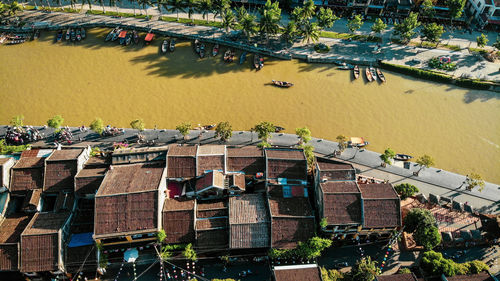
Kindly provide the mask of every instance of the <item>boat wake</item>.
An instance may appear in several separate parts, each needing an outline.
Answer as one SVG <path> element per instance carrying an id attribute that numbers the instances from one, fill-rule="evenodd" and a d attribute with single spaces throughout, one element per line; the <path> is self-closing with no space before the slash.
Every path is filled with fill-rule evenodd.
<path id="1" fill-rule="evenodd" d="M 493 143 L 495 142 L 489 141 L 489 140 L 482 137 L 480 137 L 482 140 L 489 144 L 494 146 L 494 147 L 498 149 L 499 147 L 500 149 L 500 145 Z"/>

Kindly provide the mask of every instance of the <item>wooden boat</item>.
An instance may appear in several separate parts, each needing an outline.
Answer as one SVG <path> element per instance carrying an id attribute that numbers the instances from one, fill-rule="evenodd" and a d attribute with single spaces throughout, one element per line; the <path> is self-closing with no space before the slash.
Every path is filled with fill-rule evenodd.
<path id="1" fill-rule="evenodd" d="M 337 67 L 337 69 L 342 70 L 350 70 L 354 68 L 353 66 L 344 62 L 341 66 Z"/>
<path id="2" fill-rule="evenodd" d="M 139 42 L 139 36 L 136 30 L 133 30 L 133 40 L 135 44 L 138 44 Z"/>
<path id="3" fill-rule="evenodd" d="M 229 49 L 225 51 L 224 56 L 224 61 L 228 63 L 229 63 L 233 62 L 234 58 L 234 53 L 230 50 L 232 49 Z"/>
<path id="4" fill-rule="evenodd" d="M 154 38 L 154 33 L 152 33 L 152 29 L 150 29 L 150 30 L 146 35 L 144 39 L 145 44 L 148 45 L 151 43 Z"/>
<path id="5" fill-rule="evenodd" d="M 212 56 L 214 56 L 214 57 L 218 55 L 219 51 L 219 44 L 215 44 L 212 50 Z"/>
<path id="6" fill-rule="evenodd" d="M 384 75 L 378 67 L 376 70 L 376 72 L 378 77 L 382 82 L 386 82 L 386 79 Z"/>
<path id="7" fill-rule="evenodd" d="M 210 125 L 205 125 L 204 124 L 203 129 L 207 130 L 211 130 L 215 129 L 216 125 L 217 124 L 208 124 Z"/>
<path id="8" fill-rule="evenodd" d="M 66 32 L 65 39 L 67 41 L 71 40 L 70 39 L 71 30 L 69 27 Z"/>
<path id="9" fill-rule="evenodd" d="M 113 37 L 113 36 L 117 30 L 119 28 L 114 28 L 116 29 L 111 30 L 108 34 L 105 39 L 105 41 L 110 41 Z"/>
<path id="10" fill-rule="evenodd" d="M 259 70 L 262 69 L 264 65 L 264 61 L 263 57 L 257 54 L 255 54 L 254 57 L 254 63 L 253 61 L 254 67 L 257 69 L 255 70 Z"/>
<path id="11" fill-rule="evenodd" d="M 403 161 L 407 161 L 413 158 L 413 156 L 402 154 L 396 154 L 396 157 L 395 155 L 394 160 Z"/>
<path id="12" fill-rule="evenodd" d="M 115 32 L 112 36 L 111 41 L 116 41 L 119 37 L 119 36 L 122 31 L 122 29 L 117 28 Z"/>
<path id="13" fill-rule="evenodd" d="M 373 78 L 370 71 L 368 67 L 365 69 L 365 71 L 366 79 L 370 82 L 374 81 L 373 80 Z"/>
<path id="14" fill-rule="evenodd" d="M 377 81 L 377 76 L 375 68 L 374 68 L 370 66 L 369 70 L 370 70 L 371 75 L 374 81 Z"/>
<path id="15" fill-rule="evenodd" d="M 20 44 L 26 42 L 26 39 L 24 38 L 22 39 L 16 39 L 9 41 L 5 44 L 10 45 Z"/>
<path id="16" fill-rule="evenodd" d="M 194 42 L 194 44 L 195 52 L 198 53 L 200 52 L 200 43 L 198 39 L 197 38 Z"/>
<path id="17" fill-rule="evenodd" d="M 56 42 L 61 42 L 61 41 L 63 37 L 63 31 L 61 30 L 59 30 L 56 37 Z"/>
<path id="18" fill-rule="evenodd" d="M 355 79 L 358 79 L 360 75 L 360 72 L 359 67 L 360 66 L 356 65 L 353 70 L 353 75 Z"/>
<path id="19" fill-rule="evenodd" d="M 247 52 L 245 50 L 240 56 L 239 62 L 240 66 L 242 64 L 246 61 Z"/>
<path id="20" fill-rule="evenodd" d="M 279 87 L 288 88 L 294 85 L 294 84 L 290 82 L 282 81 L 272 80 L 272 83 L 277 86 Z"/>
<path id="21" fill-rule="evenodd" d="M 7 39 L 7 35 L 6 37 L 5 33 L 2 33 L 0 36 L 0 44 L 3 44 Z"/>
<path id="22" fill-rule="evenodd" d="M 205 56 L 205 45 L 206 44 L 202 43 L 201 42 L 199 50 L 199 54 L 200 58 L 204 58 Z"/>
<path id="23" fill-rule="evenodd" d="M 70 33 L 71 39 L 71 41 L 74 42 L 76 41 L 76 33 L 74 29 L 71 29 L 71 35 Z"/>
<path id="24" fill-rule="evenodd" d="M 81 34 L 81 36 L 82 40 L 86 38 L 86 30 L 82 27 L 80 28 Z"/>
<path id="25" fill-rule="evenodd" d="M 340 61 L 336 60 L 338 61 L 333 61 L 334 64 L 338 66 L 342 66 L 346 63 L 344 62 Z"/>
<path id="26" fill-rule="evenodd" d="M 81 35 L 81 31 L 80 29 L 76 29 L 76 39 L 77 41 L 81 41 L 82 39 Z"/>
<path id="27" fill-rule="evenodd" d="M 162 53 L 166 53 L 167 52 L 169 43 L 167 39 L 164 39 L 162 45 L 161 44 L 161 49 Z"/>
<path id="28" fill-rule="evenodd" d="M 128 32 L 125 39 L 125 45 L 127 46 L 131 44 L 133 35 L 132 32 Z"/>
<path id="29" fill-rule="evenodd" d="M 363 138 L 359 137 L 351 137 L 349 141 L 348 140 L 348 145 L 352 147 L 363 147 L 369 144 L 369 142 L 364 140 Z"/>
<path id="30" fill-rule="evenodd" d="M 126 30 L 122 30 L 122 32 L 121 30 L 118 36 L 119 40 L 119 44 L 121 45 L 125 45 L 126 40 L 127 32 Z"/>
<path id="31" fill-rule="evenodd" d="M 285 128 L 284 127 L 276 126 L 275 127 L 275 133 L 278 133 L 285 130 Z"/>
<path id="32" fill-rule="evenodd" d="M 34 30 L 33 36 L 33 40 L 35 40 L 39 38 L 40 34 L 40 30 L 39 29 L 35 29 L 37 30 Z"/>
<path id="33" fill-rule="evenodd" d="M 175 48 L 175 39 L 171 39 L 170 41 L 169 48 L 170 52 L 174 52 Z"/>

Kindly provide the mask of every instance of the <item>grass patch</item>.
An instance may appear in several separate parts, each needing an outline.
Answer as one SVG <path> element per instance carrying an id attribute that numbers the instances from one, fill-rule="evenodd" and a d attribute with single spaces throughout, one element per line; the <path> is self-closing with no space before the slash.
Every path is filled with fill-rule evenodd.
<path id="1" fill-rule="evenodd" d="M 319 53 L 328 53 L 330 51 L 330 47 L 322 43 L 321 43 L 314 45 L 314 50 Z"/>
<path id="2" fill-rule="evenodd" d="M 86 14 L 101 15 L 111 16 L 118 17 L 131 17 L 141 19 L 147 19 L 145 18 L 151 19 L 151 16 L 148 16 L 141 14 L 126 13 L 121 12 L 109 11 L 104 12 L 102 11 L 92 10 L 91 12 L 90 10 L 86 12 L 88 13 Z"/>
<path id="3" fill-rule="evenodd" d="M 349 40 L 349 39 L 357 41 L 360 41 L 377 42 L 379 43 L 383 41 L 380 37 L 368 35 L 363 35 L 344 33 L 340 33 L 328 31 L 321 31 L 320 33 L 320 37 L 327 38 L 340 39 Z"/>
<path id="4" fill-rule="evenodd" d="M 461 47 L 456 45 L 441 44 L 438 46 L 454 51 L 460 51 L 461 49 Z"/>
<path id="5" fill-rule="evenodd" d="M 468 48 L 470 52 L 472 52 L 479 53 L 483 55 L 488 53 L 488 51 L 484 49 L 480 48 L 476 48 L 470 47 Z"/>
<path id="6" fill-rule="evenodd" d="M 179 18 L 179 20 L 178 21 L 176 17 L 162 16 L 161 19 L 163 21 L 170 22 L 174 22 L 186 24 L 190 24 L 206 26 L 213 27 L 222 28 L 222 23 L 220 22 L 215 22 L 209 21 L 208 24 L 206 20 L 204 20 L 194 19 L 194 20 L 183 18 Z"/>
<path id="7" fill-rule="evenodd" d="M 76 13 L 80 13 L 81 9 L 66 8 L 56 7 L 37 7 L 30 5 L 25 5 L 25 10 L 31 10 L 50 11 L 57 12 Z"/>

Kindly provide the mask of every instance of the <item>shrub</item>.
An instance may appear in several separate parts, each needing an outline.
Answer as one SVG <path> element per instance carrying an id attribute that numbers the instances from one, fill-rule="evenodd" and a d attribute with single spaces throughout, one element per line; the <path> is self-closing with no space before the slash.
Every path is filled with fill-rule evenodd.
<path id="1" fill-rule="evenodd" d="M 9 154 L 22 152 L 30 147 L 29 145 L 6 145 L 4 139 L 3 139 L 1 140 L 0 141 L 0 154 Z"/>
<path id="2" fill-rule="evenodd" d="M 418 78 L 429 80 L 437 82 L 450 83 L 453 81 L 453 78 L 449 75 L 436 72 L 427 70 L 423 70 L 406 66 L 400 65 L 395 65 L 383 62 L 380 62 L 380 65 L 384 67 L 385 69 L 394 71 L 408 75 Z"/>
<path id="3" fill-rule="evenodd" d="M 488 266 L 482 262 L 477 260 L 465 263 L 457 263 L 450 259 L 443 258 L 442 254 L 432 251 L 428 251 L 423 254 L 421 265 L 424 270 L 428 273 L 435 275 L 445 274 L 446 276 L 451 277 L 458 274 L 458 275 L 475 274 L 485 270 L 489 270 Z"/>
<path id="4" fill-rule="evenodd" d="M 411 184 L 407 183 L 405 183 L 397 185 L 394 187 L 396 191 L 400 196 L 401 198 L 401 200 L 406 200 L 405 199 L 414 195 L 419 192 L 419 189 L 415 186 Z"/>
<path id="5" fill-rule="evenodd" d="M 320 267 L 323 280 L 324 281 L 338 281 L 343 279 L 343 274 L 337 270 L 333 269 L 328 270 L 322 267 Z"/>
<path id="6" fill-rule="evenodd" d="M 405 231 L 412 233 L 416 231 L 418 227 L 435 226 L 436 224 L 436 220 L 435 218 L 429 210 L 425 209 L 417 208 L 412 208 L 405 217 L 404 220 Z"/>
<path id="7" fill-rule="evenodd" d="M 330 47 L 323 43 L 319 43 L 319 44 L 314 45 L 314 50 L 319 53 L 326 53 L 330 51 Z"/>

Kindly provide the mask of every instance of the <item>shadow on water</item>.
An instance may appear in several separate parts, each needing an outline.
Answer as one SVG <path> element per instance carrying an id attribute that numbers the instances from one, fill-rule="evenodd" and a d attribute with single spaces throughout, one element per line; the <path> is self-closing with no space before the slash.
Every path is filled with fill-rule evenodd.
<path id="1" fill-rule="evenodd" d="M 463 101 L 467 104 L 471 103 L 477 100 L 482 101 L 480 102 L 485 102 L 491 99 L 500 99 L 500 95 L 497 93 L 490 91 L 486 91 L 468 90 L 464 96 L 464 97 Z"/>

